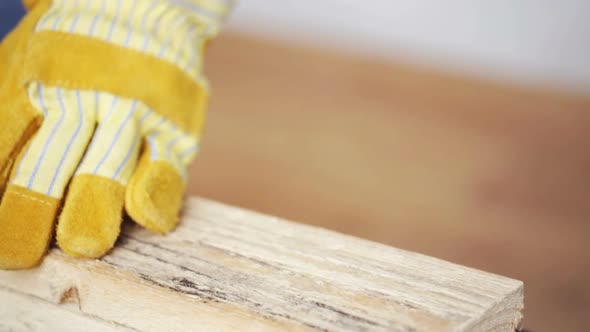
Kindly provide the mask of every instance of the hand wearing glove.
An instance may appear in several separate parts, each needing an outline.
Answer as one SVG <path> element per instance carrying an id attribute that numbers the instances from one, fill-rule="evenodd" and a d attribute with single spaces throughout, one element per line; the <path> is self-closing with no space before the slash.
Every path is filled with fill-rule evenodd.
<path id="1" fill-rule="evenodd" d="M 218 33 L 220 25 L 230 6 L 229 0 L 40 0 L 25 2 L 30 12 L 0 46 L 0 190 L 4 192 L 0 206 L 0 269 L 30 268 L 40 262 L 50 241 L 57 218 L 57 243 L 68 255 L 84 257 L 101 257 L 112 247 L 119 233 L 124 209 L 138 223 L 154 232 L 165 233 L 175 228 L 185 188 L 185 169 L 198 151 L 208 93 L 207 83 L 202 72 L 202 56 L 206 43 Z"/>

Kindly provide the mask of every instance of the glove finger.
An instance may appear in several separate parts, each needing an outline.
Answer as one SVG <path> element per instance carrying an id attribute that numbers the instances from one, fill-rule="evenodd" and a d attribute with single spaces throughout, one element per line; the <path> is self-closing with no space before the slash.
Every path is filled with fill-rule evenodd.
<path id="1" fill-rule="evenodd" d="M 0 131 L 0 191 L 4 186 L 9 176 L 11 168 L 23 145 L 27 142 L 37 129 L 41 120 L 41 114 L 31 104 L 25 90 L 20 84 L 18 80 L 18 72 L 15 68 L 23 66 L 18 60 L 18 56 L 14 54 L 22 51 L 15 44 L 18 40 L 13 39 L 21 31 L 16 31 L 16 35 L 7 37 L 0 47 L 0 123 L 3 127 Z"/>
<path id="2" fill-rule="evenodd" d="M 138 166 L 130 181 L 126 193 L 126 200 L 125 204 L 127 212 L 134 221 L 150 230 L 160 233 L 165 233 L 170 231 L 177 225 L 183 197 L 186 187 L 185 165 L 196 152 L 196 144 L 194 139 L 182 134 L 178 135 L 173 132 L 166 135 L 155 134 L 148 137 L 146 147 L 140 158 Z"/>
<path id="3" fill-rule="evenodd" d="M 93 130 L 94 122 L 92 114 L 83 108 L 81 98 L 72 91 L 63 91 L 59 88 L 44 88 L 40 85 L 31 85 L 31 102 L 46 114 L 43 124 L 22 155 L 13 172 L 11 181 L 0 205 L 0 264 L 2 268 L 24 268 L 34 266 L 41 260 L 50 240 L 57 211 L 66 186 L 79 161 Z"/>
<path id="4" fill-rule="evenodd" d="M 91 143 L 70 185 L 62 213 L 59 219 L 57 230 L 57 240 L 60 247 L 67 253 L 73 256 L 94 258 L 102 256 L 112 248 L 118 236 L 122 219 L 125 191 L 125 187 L 136 164 L 140 141 L 139 125 L 137 119 L 142 107 L 138 103 L 130 100 L 125 100 L 101 93 L 103 99 L 111 98 L 110 107 L 99 107 L 99 112 L 105 113 L 99 116 L 99 124 Z"/>
<path id="5" fill-rule="evenodd" d="M 7 188 L 0 206 L 0 269 L 20 269 L 32 267 L 39 263 L 49 243 L 52 231 L 54 217 L 59 205 L 59 200 L 39 194 L 22 187 L 12 185 Z M 17 165 L 22 159 L 22 152 L 17 159 Z M 53 216 L 49 222 L 45 216 Z M 23 222 L 23 220 L 32 220 L 36 222 Z"/>
<path id="6" fill-rule="evenodd" d="M 53 230 L 53 225 L 59 205 L 59 200 L 18 186 L 9 185 L 5 193 L 0 209 L 0 269 L 20 269 L 33 267 L 39 263 L 47 249 Z"/>
<path id="7" fill-rule="evenodd" d="M 21 20 L 16 28 L 6 36 L 0 45 L 0 123 L 1 127 L 0 132 L 0 191 L 1 193 L 10 173 L 10 169 L 21 148 L 37 129 L 39 123 L 37 119 L 38 113 L 31 107 L 26 94 L 22 87 L 20 76 L 23 66 L 24 56 L 29 45 L 30 38 L 39 19 L 46 11 L 49 4 L 47 0 L 42 5 L 38 6 Z"/>
<path id="8" fill-rule="evenodd" d="M 0 193 L 4 188 L 17 155 L 22 149 L 23 145 L 27 142 L 37 129 L 40 119 L 37 112 L 31 106 L 27 100 L 6 105 L 0 111 L 0 124 L 2 124 L 2 128 L 0 131 Z"/>

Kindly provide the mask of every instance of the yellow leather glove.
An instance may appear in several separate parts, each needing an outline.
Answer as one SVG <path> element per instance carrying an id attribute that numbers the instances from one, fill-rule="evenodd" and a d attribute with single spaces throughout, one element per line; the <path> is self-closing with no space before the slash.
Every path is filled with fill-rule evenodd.
<path id="1" fill-rule="evenodd" d="M 0 46 L 0 187 L 4 189 L 0 210 L 0 269 L 30 268 L 40 262 L 52 237 L 55 220 L 58 219 L 56 236 L 59 246 L 71 256 L 100 257 L 112 247 L 119 233 L 124 209 L 138 223 L 155 232 L 166 233 L 176 226 L 185 188 L 185 168 L 197 153 L 208 94 L 208 86 L 202 72 L 202 56 L 206 43 L 218 33 L 221 22 L 232 4 L 227 0 L 41 0 L 24 2 L 31 11 Z"/>

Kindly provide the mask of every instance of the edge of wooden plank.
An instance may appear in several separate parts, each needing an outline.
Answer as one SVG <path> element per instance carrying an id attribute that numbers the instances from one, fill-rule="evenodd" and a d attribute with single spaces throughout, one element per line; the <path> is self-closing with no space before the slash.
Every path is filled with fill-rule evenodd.
<path id="1" fill-rule="evenodd" d="M 509 324 L 513 330 L 522 318 L 522 282 L 465 267 L 427 256 L 397 249 L 323 229 L 291 222 L 201 199 L 188 201 L 184 225 L 168 237 L 156 237 L 133 227 L 126 227 L 124 233 L 148 241 L 153 240 L 162 241 L 161 246 L 122 242 L 112 253 L 101 260 L 80 260 L 69 257 L 54 248 L 39 269 L 13 272 L 0 271 L 0 286 L 41 298 L 57 305 L 73 302 L 81 313 L 142 331 L 160 331 L 180 329 L 190 324 L 211 330 L 252 330 L 260 331 L 321 329 L 328 330 L 406 330 L 417 319 L 426 319 L 421 330 L 428 326 L 450 331 L 471 331 L 504 330 Z M 214 252 L 201 249 L 202 258 L 211 260 L 199 263 L 202 269 L 188 273 L 183 266 L 176 264 L 172 272 L 160 275 L 148 265 L 160 263 L 155 269 L 168 266 L 181 252 L 166 253 L 171 257 L 164 257 L 164 246 L 183 246 L 183 234 L 192 223 L 198 224 L 196 236 L 204 236 L 195 243 L 189 241 L 188 248 L 198 248 L 211 237 L 214 244 L 224 247 Z M 405 306 L 404 302 L 397 303 L 395 295 L 403 295 L 407 286 L 412 296 L 433 294 L 441 299 L 423 304 L 424 308 L 434 308 L 444 315 L 462 315 L 441 307 L 446 303 L 460 306 L 449 292 L 458 290 L 466 294 L 466 306 L 475 316 L 466 316 L 460 326 L 445 318 Z M 274 296 L 286 298 L 269 299 L 269 305 L 277 305 L 276 311 L 262 308 L 248 296 Z M 236 238 L 220 244 L 233 233 L 240 233 L 247 237 L 258 234 L 260 243 L 243 243 Z M 293 278 L 294 285 L 278 282 L 274 284 L 270 277 L 249 274 L 270 272 L 272 277 Z M 422 267 L 441 268 L 442 274 L 431 280 L 419 274 L 438 271 L 422 271 Z M 219 269 L 219 280 L 199 279 L 194 274 L 209 272 Z M 277 252 L 276 261 L 270 261 L 268 254 L 281 246 L 296 253 Z M 449 283 L 466 281 L 475 289 L 465 290 Z M 275 237 L 277 242 L 269 249 L 255 250 Z M 305 250 L 314 250 L 313 245 L 326 251 L 315 256 Z M 410 272 L 396 271 L 397 266 L 386 266 L 387 262 L 394 262 Z M 239 293 L 232 281 L 250 288 Z M 322 311 L 325 316 L 306 317 L 306 313 L 311 316 L 313 310 Z M 283 287 L 295 287 L 290 294 L 281 294 Z M 256 282 L 273 286 L 268 292 Z M 149 261 L 137 260 L 138 255 L 148 255 Z M 483 299 L 487 306 L 469 302 Z M 421 318 L 399 315 L 398 310 Z M 346 299 L 356 299 L 357 303 L 344 304 Z M 365 314 L 370 320 L 363 321 L 362 312 L 374 310 Z M 376 291 L 373 299 L 363 292 Z M 333 308 L 321 307 L 329 303 L 334 300 Z M 228 264 L 212 265 L 217 259 Z M 179 260 L 189 265 L 191 257 Z M 439 284 L 445 286 L 439 290 L 431 288 Z M 416 297 L 406 303 L 415 306 Z M 487 296 L 486 287 L 492 289 L 491 295 Z M 416 272 L 420 278 L 409 280 Z M 404 320 L 397 326 L 394 318 Z M 243 249 L 248 257 L 239 257 Z M 314 274 L 308 268 L 321 270 Z M 263 232 L 267 229 L 271 232 L 270 236 Z M 311 300 L 320 302 L 311 305 Z"/>
<path id="2" fill-rule="evenodd" d="M 490 331 L 520 331 L 523 323 L 524 297 L 524 283 L 518 280 L 519 284 L 514 289 L 502 299 L 490 307 L 485 314 L 466 323 L 462 330 L 463 332 L 477 331 L 485 332 Z M 515 312 L 514 308 L 518 309 Z"/>

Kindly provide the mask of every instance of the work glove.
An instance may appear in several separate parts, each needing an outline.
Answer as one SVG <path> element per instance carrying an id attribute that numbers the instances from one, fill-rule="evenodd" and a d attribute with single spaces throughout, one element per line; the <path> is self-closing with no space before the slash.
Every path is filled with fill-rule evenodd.
<path id="1" fill-rule="evenodd" d="M 3 195 L 0 207 L 0 269 L 28 268 L 38 264 L 47 250 L 57 218 L 56 238 L 59 245 L 66 253 L 78 257 L 100 257 L 111 249 L 118 236 L 124 210 L 139 224 L 155 232 L 166 233 L 176 226 L 186 184 L 186 167 L 198 152 L 208 95 L 208 84 L 202 72 L 204 50 L 208 41 L 218 34 L 221 22 L 232 5 L 228 0 L 34 0 L 24 2 L 30 12 L 0 46 L 0 191 Z"/>

